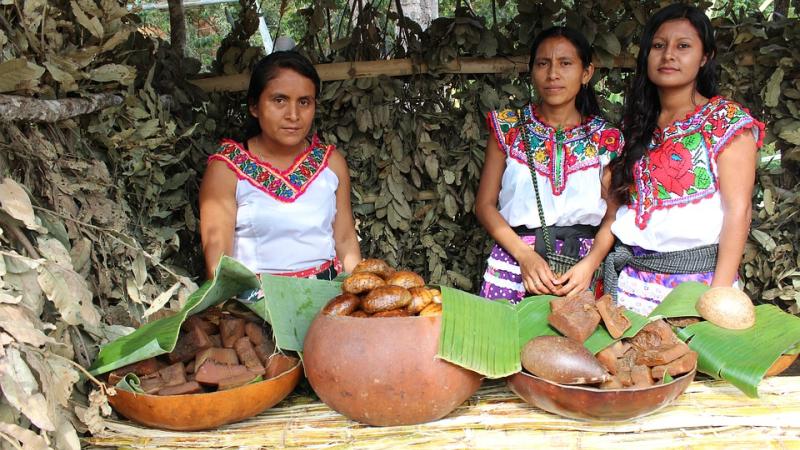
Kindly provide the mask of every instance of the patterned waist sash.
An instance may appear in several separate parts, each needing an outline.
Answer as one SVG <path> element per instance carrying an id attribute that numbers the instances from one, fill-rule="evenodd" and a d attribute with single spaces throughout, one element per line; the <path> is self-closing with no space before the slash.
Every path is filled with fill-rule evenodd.
<path id="1" fill-rule="evenodd" d="M 613 298 L 617 300 L 617 284 L 619 274 L 625 266 L 630 266 L 635 269 L 655 273 L 681 274 L 713 272 L 716 268 L 719 245 L 715 244 L 697 247 L 685 250 L 655 253 L 643 255 L 634 255 L 631 247 L 617 242 L 612 252 L 606 257 L 604 273 L 605 292 L 611 294 Z"/>
<path id="2" fill-rule="evenodd" d="M 325 262 L 320 265 L 310 268 L 294 272 L 276 273 L 271 275 L 301 278 L 306 278 L 314 276 L 319 279 L 328 280 L 332 280 L 341 272 L 343 267 L 337 256 L 333 259 Z M 252 304 L 264 297 L 263 291 L 259 288 L 245 291 L 236 296 L 237 300 L 243 303 L 247 303 Z M 260 273 L 258 277 L 260 280 Z"/>
<path id="3" fill-rule="evenodd" d="M 271 275 L 283 276 L 301 278 L 306 278 L 314 275 L 318 275 L 331 269 L 336 272 L 333 276 L 334 277 L 342 271 L 342 265 L 337 256 L 332 260 L 326 261 L 320 265 L 310 268 L 294 272 L 276 273 Z"/>

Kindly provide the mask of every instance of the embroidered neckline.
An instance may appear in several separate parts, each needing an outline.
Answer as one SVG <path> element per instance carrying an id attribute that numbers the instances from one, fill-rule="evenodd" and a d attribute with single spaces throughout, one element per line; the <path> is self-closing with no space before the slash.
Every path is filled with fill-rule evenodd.
<path id="1" fill-rule="evenodd" d="M 567 128 L 555 127 L 545 122 L 538 113 L 539 109 L 539 105 L 528 104 L 527 110 L 530 120 L 538 124 L 552 134 L 559 132 L 563 132 L 564 134 L 573 133 L 582 127 L 587 127 L 597 116 L 591 115 L 582 118 L 581 122 L 573 126 Z"/>
<path id="2" fill-rule="evenodd" d="M 506 138 L 501 141 L 508 156 L 527 167 L 528 161 L 525 147 L 530 146 L 533 152 L 533 166 L 538 173 L 550 180 L 552 194 L 558 196 L 564 192 L 569 174 L 601 166 L 600 155 L 605 152 L 614 153 L 618 151 L 621 138 L 619 130 L 609 126 L 605 120 L 597 116 L 589 116 L 580 124 L 564 130 L 558 130 L 542 122 L 535 114 L 534 106 L 529 104 L 521 111 L 523 117 L 519 118 L 513 110 L 506 110 L 490 115 L 494 128 L 499 131 L 498 138 Z M 522 142 L 519 126 L 525 126 L 529 140 L 525 143 Z"/>
<path id="3" fill-rule="evenodd" d="M 634 167 L 635 182 L 631 189 L 631 208 L 635 210 L 635 224 L 641 229 L 645 229 L 654 211 L 695 204 L 714 196 L 719 188 L 716 159 L 731 139 L 749 129 L 758 128 L 757 149 L 761 145 L 763 134 L 763 124 L 754 119 L 743 107 L 720 96 L 714 96 L 706 104 L 698 106 L 695 111 L 682 120 L 676 121 L 654 134 L 647 151 Z"/>
<path id="4" fill-rule="evenodd" d="M 712 97 L 705 103 L 701 105 L 696 105 L 694 109 L 686 113 L 683 118 L 674 121 L 665 127 L 661 128 L 657 126 L 654 131 L 654 137 L 662 137 L 667 133 L 676 128 L 685 129 L 690 126 L 691 126 L 694 121 L 707 115 L 708 111 L 705 110 L 709 108 L 714 109 L 724 101 L 724 97 L 717 95 Z"/>
<path id="5" fill-rule="evenodd" d="M 280 170 L 255 155 L 243 147 L 241 143 L 229 139 L 223 140 L 219 151 L 209 157 L 209 161 L 214 160 L 219 160 L 223 162 L 236 173 L 238 178 L 247 181 L 258 189 L 277 200 L 287 203 L 293 202 L 303 194 L 318 175 L 327 165 L 329 156 L 334 147 L 320 144 L 318 137 L 314 134 L 311 144 L 297 156 L 291 165 L 285 170 Z"/>

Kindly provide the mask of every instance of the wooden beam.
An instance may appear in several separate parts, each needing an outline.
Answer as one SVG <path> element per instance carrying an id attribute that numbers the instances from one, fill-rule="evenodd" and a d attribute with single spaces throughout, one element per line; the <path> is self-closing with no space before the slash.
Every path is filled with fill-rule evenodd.
<path id="1" fill-rule="evenodd" d="M 528 55 L 487 58 L 470 57 L 456 59 L 442 66 L 438 66 L 432 70 L 426 63 L 415 64 L 412 59 L 398 59 L 320 64 L 315 66 L 322 80 L 328 81 L 385 76 L 395 77 L 435 72 L 467 74 L 516 73 L 528 71 Z M 232 92 L 246 90 L 249 82 L 249 73 L 197 79 L 190 81 L 205 91 L 225 91 Z M 626 57 L 619 57 L 614 60 L 614 67 L 631 68 L 636 64 L 634 58 Z M 603 66 L 596 61 L 597 66 Z"/>

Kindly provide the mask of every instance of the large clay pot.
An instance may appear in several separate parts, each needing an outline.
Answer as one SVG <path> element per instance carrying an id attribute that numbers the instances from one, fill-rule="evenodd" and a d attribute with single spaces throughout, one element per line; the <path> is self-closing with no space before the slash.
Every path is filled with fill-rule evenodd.
<path id="1" fill-rule="evenodd" d="M 520 372 L 508 378 L 509 385 L 514 392 L 530 404 L 549 412 L 571 418 L 578 419 L 602 421 L 618 421 L 631 419 L 649 414 L 668 404 L 684 392 L 696 375 L 696 367 L 693 371 L 678 378 L 667 384 L 658 384 L 651 387 L 607 390 L 592 387 L 558 384 L 524 372 Z"/>
<path id="2" fill-rule="evenodd" d="M 477 391 L 481 383 L 481 375 L 436 358 L 441 320 L 440 316 L 381 318 L 358 318 L 343 316 L 320 315 L 314 319 L 305 337 L 303 360 L 307 378 L 320 399 L 333 409 L 349 418 L 366 424 L 382 426 L 417 424 L 437 420 L 447 415 Z"/>
<path id="3" fill-rule="evenodd" d="M 298 362 L 278 376 L 267 380 L 231 389 L 209 393 L 165 396 L 138 394 L 116 388 L 116 395 L 109 396 L 109 402 L 116 411 L 131 420 L 150 427 L 184 431 L 204 430 L 239 421 L 257 414 L 281 401 L 293 390 L 302 375 L 302 365 Z"/>

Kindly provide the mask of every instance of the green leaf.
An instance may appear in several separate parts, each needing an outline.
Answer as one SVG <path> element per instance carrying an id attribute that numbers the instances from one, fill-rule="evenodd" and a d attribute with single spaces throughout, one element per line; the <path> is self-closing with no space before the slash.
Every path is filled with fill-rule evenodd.
<path id="1" fill-rule="evenodd" d="M 272 325 L 276 346 L 284 350 L 302 351 L 305 334 L 314 318 L 329 300 L 341 293 L 341 283 L 333 281 L 277 276 L 262 274 L 261 283 L 265 298 L 254 304 L 247 306 Z"/>
<path id="2" fill-rule="evenodd" d="M 448 287 L 441 286 L 443 308 L 441 332 L 439 343 L 438 357 L 491 378 L 498 378 L 513 374 L 521 370 L 520 359 L 520 348 L 516 308 L 505 301 L 494 301 Z"/>
<path id="3" fill-rule="evenodd" d="M 120 338 L 103 347 L 90 369 L 90 373 L 94 375 L 100 374 L 152 357 L 167 353 L 173 350 L 177 341 L 181 324 L 189 316 L 200 312 L 249 289 L 257 289 L 259 285 L 258 280 L 252 272 L 239 262 L 224 255 L 216 269 L 214 279 L 205 283 L 188 298 L 184 307 L 176 314 L 144 325 L 129 335 Z"/>
<path id="4" fill-rule="evenodd" d="M 780 84 L 784 77 L 784 73 L 783 69 L 779 67 L 772 74 L 767 82 L 764 93 L 764 104 L 769 107 L 775 107 L 778 105 L 780 94 Z"/>
<path id="5" fill-rule="evenodd" d="M 608 332 L 605 327 L 601 323 L 594 332 L 584 343 L 585 347 L 594 354 L 613 344 L 618 339 L 614 339 Z M 623 334 L 620 339 L 625 338 L 630 338 L 634 336 L 649 322 L 648 318 L 631 311 L 626 310 L 622 313 L 631 321 L 631 326 Z"/>
<path id="6" fill-rule="evenodd" d="M 45 73 L 45 68 L 30 62 L 23 58 L 16 58 L 0 63 L 0 93 L 13 91 L 19 88 L 20 85 L 27 81 L 37 80 Z"/>
<path id="7" fill-rule="evenodd" d="M 756 308 L 756 324 L 745 330 L 727 330 L 705 321 L 694 324 L 678 331 L 678 336 L 688 343 L 690 347 L 698 353 L 698 370 L 712 376 L 729 382 L 751 397 L 758 397 L 757 387 L 767 370 L 780 356 L 800 343 L 800 318 L 783 312 L 774 305 L 760 305 Z"/>
<path id="8" fill-rule="evenodd" d="M 654 318 L 696 317 L 701 317 L 695 308 L 695 304 L 702 294 L 708 290 L 709 286 L 700 282 L 690 281 L 680 284 L 671 290 L 661 303 L 650 313 L 649 317 Z"/>
<path id="9" fill-rule="evenodd" d="M 619 41 L 616 36 L 611 31 L 606 33 L 601 33 L 596 36 L 596 45 L 605 50 L 610 54 L 614 56 L 618 56 L 621 51 L 621 45 Z"/>
<path id="10" fill-rule="evenodd" d="M 550 301 L 556 296 L 548 295 L 532 296 L 524 299 L 516 305 L 518 326 L 519 330 L 519 345 L 518 352 L 521 352 L 522 348 L 527 342 L 535 337 L 542 336 L 560 336 L 559 332 L 550 325 L 548 321 L 548 316 L 551 312 L 550 307 Z"/>

